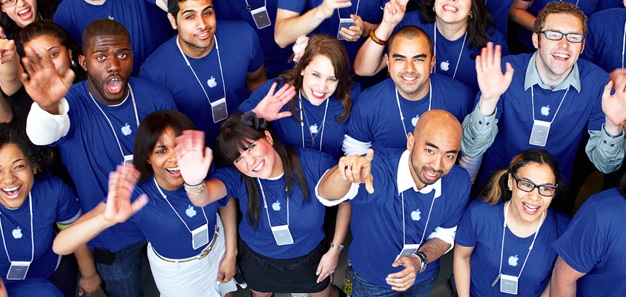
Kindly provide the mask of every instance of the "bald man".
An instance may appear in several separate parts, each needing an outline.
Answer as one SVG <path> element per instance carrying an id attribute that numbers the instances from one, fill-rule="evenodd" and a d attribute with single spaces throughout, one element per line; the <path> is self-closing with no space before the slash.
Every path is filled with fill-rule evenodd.
<path id="1" fill-rule="evenodd" d="M 444 110 L 432 110 L 422 114 L 413 132 L 407 135 L 407 149 L 403 152 L 388 152 L 374 156 L 373 150 L 369 150 L 366 156 L 349 156 L 341 158 L 338 165 L 328 170 L 317 185 L 316 191 L 318 199 L 327 206 L 334 205 L 346 200 L 352 200 L 353 214 L 351 224 L 353 240 L 348 254 L 355 272 L 359 277 L 353 279 L 353 296 L 369 296 L 385 293 L 400 295 L 403 291 L 408 296 L 428 296 L 436 279 L 439 266 L 439 258 L 452 248 L 457 227 L 469 197 L 471 182 L 467 172 L 454 164 L 461 148 L 462 128 L 455 116 Z"/>

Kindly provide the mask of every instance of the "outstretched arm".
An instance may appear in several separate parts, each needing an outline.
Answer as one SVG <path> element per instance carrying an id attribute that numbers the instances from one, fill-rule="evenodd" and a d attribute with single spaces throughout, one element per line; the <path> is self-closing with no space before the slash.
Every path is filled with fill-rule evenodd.
<path id="1" fill-rule="evenodd" d="M 493 42 L 488 42 L 486 46 L 481 50 L 481 54 L 477 56 L 475 66 L 477 74 L 477 78 L 481 94 L 478 106 L 482 114 L 486 116 L 494 114 L 500 96 L 505 93 L 511 83 L 514 70 L 508 62 L 506 64 L 506 72 L 502 73 L 501 67 L 502 55 L 502 47 L 499 45 L 494 46 Z"/>

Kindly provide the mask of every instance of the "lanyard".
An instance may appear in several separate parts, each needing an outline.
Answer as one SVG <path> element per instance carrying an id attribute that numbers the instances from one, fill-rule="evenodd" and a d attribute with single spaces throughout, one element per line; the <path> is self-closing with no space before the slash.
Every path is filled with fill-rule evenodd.
<path id="1" fill-rule="evenodd" d="M 168 204 L 181 221 L 185 226 L 189 232 L 193 235 L 192 231 L 187 224 L 169 201 L 166 196 L 161 189 L 156 180 L 156 178 L 153 178 L 154 183 L 157 189 L 163 198 Z M 201 208 L 207 224 L 207 226 L 209 222 L 204 209 L 203 207 Z"/>
<path id="2" fill-rule="evenodd" d="M 579 3 L 579 0 L 577 0 L 575 4 L 577 7 Z M 560 0 L 560 2 L 563 2 L 563 0 Z"/>
<path id="3" fill-rule="evenodd" d="M 358 15 L 358 11 L 360 3 L 360 0 L 357 0 L 357 2 L 356 9 L 354 14 L 357 15 Z M 341 14 L 339 8 L 337 8 L 338 16 L 338 17 L 341 21 Z"/>
<path id="4" fill-rule="evenodd" d="M 31 244 L 31 257 L 30 262 L 32 263 L 34 259 L 34 244 L 33 223 L 33 216 L 32 197 L 30 191 L 29 194 L 29 202 L 30 222 Z M 10 257 L 8 252 L 7 245 L 4 234 L 1 219 L 0 222 L 0 233 L 2 237 L 3 242 L 3 246 L 8 260 L 9 260 L 10 263 L 12 261 Z"/>
<path id="5" fill-rule="evenodd" d="M 125 158 L 126 156 L 124 152 L 118 137 L 112 124 L 109 118 L 104 111 L 98 104 L 94 98 L 88 90 L 88 92 L 89 96 L 96 106 L 100 111 L 107 121 L 113 133 L 117 143 L 119 149 L 123 157 Z M 138 129 L 140 122 L 138 116 L 137 108 L 132 88 L 129 83 L 128 85 L 129 91 L 133 105 L 136 123 Z M 122 104 L 124 103 L 123 101 Z"/>
<path id="6" fill-rule="evenodd" d="M 508 209 L 511 202 L 510 201 L 506 203 L 506 204 L 504 212 L 504 220 L 502 237 L 501 252 L 500 259 L 499 272 L 498 276 L 502 275 L 502 265 L 504 245 L 504 241 L 506 230 L 506 224 L 508 213 Z M 532 250 L 539 231 L 542 224 L 545 218 L 545 212 L 543 212 L 541 220 L 534 235 L 532 243 L 530 245 L 529 249 L 522 266 L 519 273 L 517 277 L 519 278 L 521 275 L 524 269 L 526 263 Z"/>
<path id="7" fill-rule="evenodd" d="M 261 192 L 264 204 L 264 206 L 268 220 L 268 225 L 269 225 L 271 229 L 272 227 L 269 214 L 268 207 L 265 194 L 263 188 L 263 187 L 259 178 L 257 178 L 257 181 L 259 185 Z M 287 189 L 285 189 L 287 205 L 286 209 L 287 211 L 287 224 L 285 225 L 289 226 L 289 196 L 287 193 Z"/>
<path id="8" fill-rule="evenodd" d="M 423 240 L 427 231 L 427 227 L 429 222 L 434 205 L 435 197 L 436 193 L 433 193 L 433 197 L 428 215 L 422 236 L 419 243 L 420 247 L 423 242 Z M 403 245 L 406 245 L 406 232 L 405 213 L 404 192 L 401 193 L 402 201 L 402 210 L 403 230 Z"/>
<path id="9" fill-rule="evenodd" d="M 555 119 L 566 96 L 570 88 L 569 86 L 568 89 L 566 89 L 565 93 L 561 100 L 559 105 L 551 121 L 549 122 L 550 124 L 551 125 Z M 532 111 L 533 121 L 535 121 L 535 117 L 534 100 L 534 86 L 535 85 L 531 86 L 531 97 Z"/>
<path id="10" fill-rule="evenodd" d="M 298 92 L 299 98 L 300 111 L 301 127 L 302 143 L 302 147 L 305 148 L 304 133 L 304 122 L 305 118 L 309 129 L 309 134 L 312 140 L 312 146 L 315 147 L 315 138 L 321 133 L 319 150 L 322 151 L 323 138 L 328 107 L 330 98 L 327 98 L 325 108 L 324 114 L 320 129 L 322 130 L 317 132 L 314 138 L 313 134 L 310 130 L 310 127 L 308 119 L 306 119 L 306 115 L 302 102 L 301 91 Z"/>
<path id="11" fill-rule="evenodd" d="M 397 86 L 395 88 L 395 92 L 397 103 L 398 108 L 400 115 L 400 117 L 404 131 L 404 134 L 408 141 L 408 135 L 407 130 L 405 126 L 404 117 L 401 109 Z M 433 91 L 431 82 L 429 79 L 429 102 L 428 111 L 432 110 L 431 109 L 432 99 L 432 93 Z"/>
<path id="12" fill-rule="evenodd" d="M 625 21 L 624 26 L 623 41 L 622 48 L 622 52 L 621 67 L 623 70 L 624 66 L 624 58 L 626 47 L 626 23 Z"/>
<path id="13" fill-rule="evenodd" d="M 184 59 L 186 64 L 190 69 L 196 79 L 209 103 L 210 106 L 212 103 L 202 83 L 194 70 L 179 44 L 178 38 L 177 37 L 176 42 L 176 43 L 183 58 Z M 215 48 L 217 52 L 218 62 L 220 73 L 220 74 L 222 81 L 224 98 L 226 97 L 225 84 L 222 67 L 221 59 L 217 37 L 214 34 Z"/>
<path id="14" fill-rule="evenodd" d="M 244 0 L 246 4 L 246 10 L 250 12 L 251 10 L 252 12 L 252 9 L 250 5 L 249 4 L 248 0 Z M 264 0 L 264 4 L 263 7 L 266 7 L 266 0 Z"/>
<path id="15" fill-rule="evenodd" d="M 463 41 L 461 45 L 461 49 L 458 57 L 454 72 L 452 78 L 454 79 L 456 75 L 460 63 L 460 59 L 462 55 L 465 45 L 467 34 L 467 29 L 464 35 Z M 434 29 L 433 33 L 434 45 L 434 54 L 436 60 L 437 58 L 437 25 L 435 21 L 434 24 Z M 437 65 L 436 64 L 434 68 L 434 72 L 435 74 L 437 69 Z"/>

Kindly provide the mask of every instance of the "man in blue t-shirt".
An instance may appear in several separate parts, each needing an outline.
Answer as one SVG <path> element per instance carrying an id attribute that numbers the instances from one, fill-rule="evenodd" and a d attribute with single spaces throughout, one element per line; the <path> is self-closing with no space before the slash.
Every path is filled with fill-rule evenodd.
<path id="1" fill-rule="evenodd" d="M 407 134 L 413 130 L 421 114 L 432 109 L 442 109 L 451 113 L 461 122 L 470 111 L 473 101 L 474 95 L 470 89 L 462 83 L 444 75 L 431 73 L 434 61 L 432 40 L 421 28 L 413 26 L 406 26 L 395 33 L 388 42 L 389 52 L 385 55 L 385 59 L 390 77 L 360 94 L 358 99 L 355 103 L 346 129 L 346 133 L 343 143 L 343 148 L 345 155 L 359 154 L 364 155 L 370 146 L 376 151 L 382 148 L 398 148 L 403 150 L 406 146 Z"/>
<path id="2" fill-rule="evenodd" d="M 533 41 L 537 51 L 533 54 L 524 54 L 505 57 L 506 71 L 502 70 L 500 49 L 489 44 L 476 59 L 476 68 L 481 92 L 477 96 L 478 101 L 475 109 L 464 121 L 463 152 L 470 157 L 477 157 L 484 153 L 480 183 L 484 183 L 489 175 L 499 168 L 506 167 L 512 158 L 521 151 L 535 147 L 544 148 L 556 158 L 567 181 L 571 179 L 576 151 L 586 130 L 591 135 L 586 147 L 587 156 L 601 172 L 607 173 L 616 170 L 623 161 L 626 146 L 622 127 L 626 119 L 626 93 L 624 83 L 617 86 L 617 92 L 611 95 L 612 85 L 606 72 L 587 61 L 577 59 L 584 48 L 584 40 L 587 29 L 584 14 L 574 4 L 563 2 L 551 2 L 540 12 L 536 20 Z"/>
<path id="3" fill-rule="evenodd" d="M 374 155 L 370 149 L 365 157 L 356 155 L 341 158 L 338 165 L 328 170 L 317 185 L 316 192 L 318 199 L 328 206 L 350 199 L 353 212 L 351 224 L 353 238 L 348 255 L 357 276 L 353 281 L 353 296 L 399 296 L 401 291 L 407 296 L 428 296 L 434 284 L 439 266 L 439 258 L 453 247 L 456 230 L 469 198 L 471 182 L 466 171 L 454 165 L 461 147 L 462 129 L 460 122 L 449 112 L 441 110 L 432 110 L 422 114 L 413 133 L 408 133 L 407 150 Z M 362 188 L 359 183 L 366 183 Z"/>
<path id="4" fill-rule="evenodd" d="M 83 33 L 83 54 L 79 58 L 79 64 L 88 72 L 88 80 L 72 85 L 74 76 L 71 70 L 62 75 L 55 68 L 49 55 L 35 54 L 32 49 L 26 47 L 25 70 L 29 76 L 21 78 L 25 89 L 34 102 L 27 119 L 27 133 L 32 142 L 38 145 L 54 145 L 58 147 L 62 160 L 75 184 L 83 213 L 87 213 L 107 196 L 108 174 L 119 164 L 126 161 L 132 161 L 134 140 L 140 120 L 156 110 L 175 109 L 173 99 L 166 89 L 156 84 L 137 78 L 131 78 L 133 55 L 129 33 L 123 25 L 113 20 L 103 19 L 89 24 Z M 98 271 L 104 282 L 108 296 L 119 296 L 138 297 L 141 291 L 141 251 L 145 243 L 145 237 L 133 223 L 126 223 L 110 228 L 88 243 L 89 247 L 93 249 Z"/>
<path id="5" fill-rule="evenodd" d="M 166 42 L 153 53 L 141 67 L 140 77 L 156 82 L 166 87 L 174 97 L 178 110 L 191 119 L 198 129 L 204 131 L 207 146 L 214 147 L 220 125 L 249 95 L 266 81 L 266 75 L 263 63 L 263 52 L 255 32 L 249 25 L 242 21 L 216 21 L 212 0 L 169 0 L 168 5 L 168 17 L 173 28 L 177 30 L 178 34 Z"/>

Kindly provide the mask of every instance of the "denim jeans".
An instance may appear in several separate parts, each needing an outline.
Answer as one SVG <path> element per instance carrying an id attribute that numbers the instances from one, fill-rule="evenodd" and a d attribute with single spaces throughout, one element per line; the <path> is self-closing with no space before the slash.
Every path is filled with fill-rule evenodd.
<path id="1" fill-rule="evenodd" d="M 382 287 L 367 281 L 362 278 L 355 273 L 353 280 L 353 297 L 394 297 L 398 296 L 407 297 L 429 297 L 439 272 L 438 270 L 433 276 L 433 277 L 419 284 L 415 284 L 405 292 L 400 292 L 394 291 L 390 288 Z"/>
<path id="2" fill-rule="evenodd" d="M 137 297 L 142 295 L 141 289 L 142 287 L 141 273 L 142 257 L 142 250 L 146 243 L 143 239 L 142 241 L 132 244 L 114 253 L 116 258 L 111 265 L 105 264 L 97 263 L 97 270 L 104 283 L 104 289 L 109 297 Z"/>

